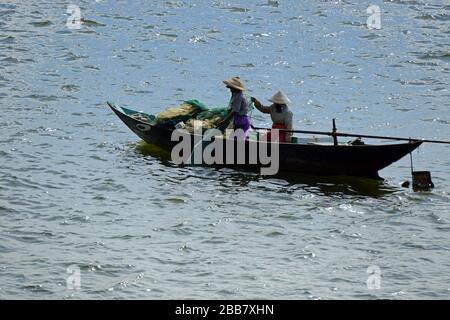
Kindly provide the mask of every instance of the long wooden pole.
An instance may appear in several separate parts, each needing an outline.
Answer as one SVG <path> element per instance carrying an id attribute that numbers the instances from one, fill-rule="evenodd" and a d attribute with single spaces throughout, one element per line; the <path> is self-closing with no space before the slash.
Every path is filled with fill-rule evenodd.
<path id="1" fill-rule="evenodd" d="M 298 130 L 294 130 L 276 129 L 278 130 L 286 132 L 299 133 L 308 134 L 325 135 L 335 137 L 353 137 L 360 138 L 383 139 L 389 140 L 406 141 L 418 141 L 430 143 L 450 144 L 450 141 L 434 140 L 423 139 L 413 138 L 407 138 L 387 136 L 366 135 L 346 133 L 330 132 L 312 131 Z M 269 128 L 252 127 L 257 130 L 272 130 Z"/>

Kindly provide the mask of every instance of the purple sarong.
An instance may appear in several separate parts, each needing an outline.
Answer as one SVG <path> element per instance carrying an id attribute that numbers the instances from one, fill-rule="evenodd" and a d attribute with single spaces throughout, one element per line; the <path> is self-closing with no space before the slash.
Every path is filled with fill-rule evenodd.
<path id="1" fill-rule="evenodd" d="M 246 115 L 234 115 L 233 120 L 233 122 L 234 130 L 241 129 L 245 132 L 247 132 L 250 128 L 250 121 L 248 116 Z"/>
<path id="2" fill-rule="evenodd" d="M 248 132 L 250 128 L 250 120 L 248 116 L 246 115 L 236 115 L 236 113 L 233 117 L 233 122 L 234 130 L 232 134 L 230 135 L 230 139 L 232 139 L 236 138 L 239 140 L 244 140 L 247 138 Z M 241 131 L 235 132 L 239 129 L 243 131 Z"/>

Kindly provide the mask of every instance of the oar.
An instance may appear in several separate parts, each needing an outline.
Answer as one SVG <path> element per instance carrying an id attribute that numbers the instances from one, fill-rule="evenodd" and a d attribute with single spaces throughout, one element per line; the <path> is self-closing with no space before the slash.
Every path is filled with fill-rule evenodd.
<path id="1" fill-rule="evenodd" d="M 388 140 L 407 141 L 417 141 L 431 143 L 450 144 L 450 141 L 434 140 L 423 139 L 413 138 L 407 138 L 387 136 L 365 135 L 347 133 L 327 132 L 315 131 L 295 130 L 277 129 L 281 131 L 296 133 L 309 134 L 325 135 L 335 137 L 352 137 L 363 138 L 384 139 Z M 272 130 L 269 128 L 252 127 L 257 130 Z"/>

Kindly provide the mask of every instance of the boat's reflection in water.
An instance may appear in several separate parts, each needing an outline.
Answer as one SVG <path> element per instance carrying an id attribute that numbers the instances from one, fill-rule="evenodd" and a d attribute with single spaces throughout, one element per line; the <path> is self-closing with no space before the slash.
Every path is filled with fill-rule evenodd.
<path id="1" fill-rule="evenodd" d="M 220 179 L 227 179 L 235 182 L 235 184 L 243 187 L 249 185 L 253 182 L 259 182 L 264 184 L 264 189 L 267 184 L 272 184 L 279 187 L 283 190 L 287 192 L 294 190 L 301 189 L 322 196 L 348 196 L 380 198 L 399 191 L 400 189 L 389 185 L 383 181 L 365 178 L 345 176 L 326 176 L 308 175 L 296 173 L 280 173 L 274 176 L 262 176 L 256 173 L 252 173 L 247 171 L 242 171 L 238 169 L 224 171 L 220 170 L 223 174 Z"/>
<path id="2" fill-rule="evenodd" d="M 301 184 L 306 186 L 308 190 L 312 192 L 316 191 L 323 195 L 335 196 L 344 195 L 365 196 L 377 198 L 399 191 L 398 189 L 388 185 L 382 180 L 376 180 L 367 178 L 344 176 L 334 176 L 328 177 L 305 175 L 295 174 L 293 175 L 289 174 L 289 175 L 281 173 L 276 177 L 285 180 L 291 184 Z"/>
<path id="3" fill-rule="evenodd" d="M 209 177 L 214 176 L 214 179 L 234 184 L 241 187 L 246 187 L 255 182 L 268 183 L 272 183 L 276 185 L 281 185 L 285 188 L 290 187 L 301 188 L 310 192 L 326 196 L 337 196 L 348 195 L 379 198 L 399 191 L 399 188 L 391 186 L 382 180 L 377 180 L 366 178 L 346 176 L 324 176 L 310 175 L 288 172 L 289 173 L 282 172 L 274 176 L 262 176 L 256 172 L 246 171 L 238 169 L 210 168 L 202 167 L 202 169 L 213 170 L 218 174 L 205 173 Z M 161 164 L 170 167 L 176 166 L 171 161 L 170 153 L 156 146 L 141 141 L 134 145 L 138 153 L 144 156 L 150 156 L 159 159 Z M 195 167 L 196 174 L 200 173 L 199 167 Z"/>
<path id="4" fill-rule="evenodd" d="M 166 163 L 171 160 L 171 156 L 169 152 L 155 145 L 151 144 L 149 144 L 141 140 L 142 141 L 136 142 L 138 143 L 133 144 L 138 152 L 139 153 L 145 156 L 151 156 L 160 160 L 164 163 Z"/>

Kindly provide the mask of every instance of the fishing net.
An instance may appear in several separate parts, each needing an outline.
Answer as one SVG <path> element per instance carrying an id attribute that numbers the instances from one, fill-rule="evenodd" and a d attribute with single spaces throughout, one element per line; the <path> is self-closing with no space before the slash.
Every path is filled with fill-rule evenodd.
<path id="1" fill-rule="evenodd" d="M 194 122 L 197 126 L 201 126 L 204 130 L 216 128 L 223 130 L 228 126 L 231 119 L 227 123 L 221 122 L 228 116 L 228 108 L 226 107 L 209 108 L 198 100 L 189 100 L 183 102 L 179 107 L 170 107 L 161 112 L 156 115 L 156 124 L 164 127 L 175 128 L 175 126 L 181 122 L 184 123 L 184 127 L 188 132 L 193 132 L 194 128 Z M 249 110 L 253 109 L 253 103 L 251 102 L 248 96 Z M 220 127 L 217 126 L 221 123 Z"/>
<path id="2" fill-rule="evenodd" d="M 195 118 L 186 121 L 185 126 L 186 130 L 190 132 L 194 131 L 194 122 L 197 126 L 201 126 L 204 130 L 209 129 L 216 128 L 221 121 L 226 117 L 228 113 L 227 108 L 212 108 L 214 109 L 209 109 L 199 113 Z"/>
<path id="3" fill-rule="evenodd" d="M 196 117 L 200 113 L 209 109 L 206 106 L 200 102 L 196 100 L 189 100 L 184 102 L 178 107 L 170 107 L 161 112 L 156 115 L 156 124 L 161 126 L 168 127 L 175 127 L 176 124 L 180 122 L 184 122 Z"/>
<path id="4" fill-rule="evenodd" d="M 198 121 L 196 125 L 201 125 L 204 130 L 214 128 L 227 116 L 227 108 L 214 108 L 210 109 L 197 100 L 189 100 L 184 102 L 179 107 L 170 107 L 161 112 L 156 115 L 156 124 L 165 127 L 174 128 L 178 123 L 183 122 L 185 125 L 185 129 L 191 132 L 194 130 L 194 121 Z"/>

